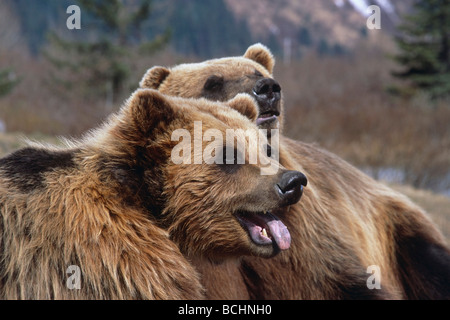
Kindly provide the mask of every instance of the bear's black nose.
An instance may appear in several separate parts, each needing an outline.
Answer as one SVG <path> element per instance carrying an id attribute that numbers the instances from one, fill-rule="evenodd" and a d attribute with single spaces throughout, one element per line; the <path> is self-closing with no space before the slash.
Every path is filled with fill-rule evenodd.
<path id="1" fill-rule="evenodd" d="M 276 185 L 277 193 L 281 200 L 281 205 L 286 206 L 291 205 L 299 201 L 302 195 L 303 191 L 303 187 L 307 185 L 307 180 L 306 176 L 302 173 L 297 171 L 288 171 L 282 174 L 280 182 Z"/>
<path id="2" fill-rule="evenodd" d="M 254 86 L 253 91 L 255 95 L 258 99 L 263 99 L 268 101 L 272 104 L 275 102 L 279 101 L 281 98 L 281 86 L 274 79 L 268 78 L 264 78 L 257 81 Z"/>
<path id="3" fill-rule="evenodd" d="M 274 129 L 278 128 L 278 117 L 280 116 L 281 100 L 281 86 L 274 79 L 270 78 L 262 78 L 257 81 L 254 86 L 252 90 L 254 96 L 258 104 L 259 110 L 259 114 L 256 120 L 256 124 L 261 128 L 269 129 Z M 268 136 L 270 136 L 270 130 L 268 132 Z"/>

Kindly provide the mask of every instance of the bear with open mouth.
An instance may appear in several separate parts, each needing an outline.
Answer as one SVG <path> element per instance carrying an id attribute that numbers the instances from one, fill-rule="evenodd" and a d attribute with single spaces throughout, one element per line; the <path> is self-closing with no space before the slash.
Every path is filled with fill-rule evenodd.
<path id="1" fill-rule="evenodd" d="M 303 172 L 308 178 L 308 185 L 300 202 L 277 214 L 287 227 L 291 237 L 290 249 L 270 259 L 254 257 L 245 257 L 238 263 L 231 264 L 206 261 L 195 261 L 209 298 L 218 299 L 406 299 L 450 299 L 450 251 L 444 238 L 425 212 L 404 196 L 369 177 L 340 158 L 314 145 L 296 141 L 280 135 L 279 159 L 282 167 Z M 272 76 L 275 61 L 269 49 L 260 43 L 249 47 L 243 56 L 219 58 L 196 63 L 182 64 L 172 67 L 155 66 L 149 69 L 140 82 L 141 87 L 155 89 L 168 95 L 226 101 L 241 93 L 253 95 L 258 105 L 258 114 L 254 122 L 262 129 L 267 129 L 269 138 L 272 130 L 282 129 L 283 109 L 282 87 Z M 371 274 L 367 272 L 374 265 L 380 268 L 381 280 L 380 289 L 370 289 L 367 282 Z"/>
<path id="2" fill-rule="evenodd" d="M 203 259 L 236 261 L 244 255 L 271 257 L 290 248 L 290 232 L 275 212 L 299 201 L 308 180 L 301 172 L 286 169 L 263 153 L 255 163 L 249 163 L 249 153 L 230 142 L 205 140 L 198 142 L 204 155 L 213 157 L 214 161 L 186 164 L 172 162 L 172 152 L 179 143 L 189 143 L 174 139 L 174 132 L 181 130 L 195 137 L 195 121 L 202 121 L 202 136 L 210 129 L 222 131 L 241 129 L 235 133 L 245 141 L 252 139 L 266 145 L 265 137 L 255 139 L 259 131 L 254 122 L 257 116 L 256 102 L 248 95 L 239 95 L 224 104 L 203 99 L 188 99 L 166 96 L 152 89 L 138 89 L 126 102 L 118 112 L 110 116 L 105 123 L 78 141 L 69 141 L 67 147 L 52 147 L 33 144 L 0 159 L 0 299 L 203 299 L 205 291 L 197 271 L 190 260 Z M 79 288 L 71 288 L 66 270 L 80 270 Z M 277 167 L 277 174 L 263 175 L 262 160 Z M 243 153 L 244 164 L 238 163 L 225 152 L 229 149 L 234 153 Z M 189 156 L 195 157 L 194 148 Z"/>

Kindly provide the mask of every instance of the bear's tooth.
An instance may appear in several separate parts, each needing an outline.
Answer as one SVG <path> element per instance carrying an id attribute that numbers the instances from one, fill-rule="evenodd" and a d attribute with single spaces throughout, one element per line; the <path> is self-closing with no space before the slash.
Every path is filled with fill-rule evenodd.
<path id="1" fill-rule="evenodd" d="M 267 232 L 265 228 L 263 228 L 261 233 L 263 236 L 268 237 L 268 236 Z"/>

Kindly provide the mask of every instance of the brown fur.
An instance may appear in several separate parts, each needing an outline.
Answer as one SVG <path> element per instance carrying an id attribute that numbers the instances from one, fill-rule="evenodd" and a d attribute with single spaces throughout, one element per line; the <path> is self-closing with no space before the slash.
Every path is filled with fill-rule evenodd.
<path id="1" fill-rule="evenodd" d="M 280 148 L 280 162 L 285 168 L 300 170 L 308 177 L 309 182 L 302 199 L 299 203 L 277 213 L 290 230 L 292 237 L 292 244 L 290 249 L 271 259 L 263 259 L 256 257 L 244 257 L 239 264 L 214 265 L 207 261 L 193 261 L 202 275 L 202 281 L 207 290 L 207 297 L 215 299 L 232 299 L 248 297 L 262 299 L 414 299 L 450 298 L 450 252 L 443 237 L 431 222 L 426 213 L 402 195 L 375 181 L 341 159 L 313 145 L 281 137 Z M 218 74 L 237 83 L 248 81 L 248 76 L 255 67 L 266 77 L 271 77 L 274 62 L 268 49 L 260 45 L 249 47 L 245 56 L 210 60 L 199 64 L 186 64 L 169 69 L 164 81 L 157 85 L 161 92 L 172 95 L 194 97 L 206 97 L 202 91 L 206 78 Z M 366 282 L 370 275 L 366 271 L 369 265 L 378 265 L 381 270 L 381 290 L 367 288 Z M 226 87 L 219 92 L 220 99 L 225 100 L 240 92 L 247 92 L 248 85 L 240 87 Z M 140 83 L 145 86 L 145 80 L 153 73 L 151 68 Z M 242 292 L 242 280 L 247 288 L 247 292 Z M 239 269 L 241 277 L 237 277 L 235 269 Z"/>
<path id="2" fill-rule="evenodd" d="M 173 95 L 188 98 L 197 98 L 202 97 L 202 92 L 203 86 L 210 75 L 219 75 L 231 83 L 227 91 L 222 92 L 218 100 L 222 101 L 226 101 L 234 98 L 238 89 L 241 93 L 245 92 L 250 94 L 254 84 L 254 74 L 256 69 L 265 77 L 270 77 L 271 73 L 266 70 L 263 66 L 256 62 L 242 57 L 234 57 L 232 58 L 225 58 L 213 60 L 197 64 L 183 64 L 170 69 L 158 66 L 150 69 L 146 73 L 140 83 L 141 88 L 150 88 L 157 89 L 161 92 L 173 92 Z M 230 64 L 234 65 L 238 68 L 229 68 Z M 202 72 L 205 68 L 209 72 Z"/>
<path id="3" fill-rule="evenodd" d="M 271 75 L 273 73 L 273 69 L 275 64 L 275 60 L 271 52 L 263 45 L 259 43 L 253 45 L 248 48 L 243 57 L 245 58 L 256 62 L 263 66 Z"/>
<path id="4" fill-rule="evenodd" d="M 170 68 L 160 66 L 156 66 L 149 69 L 141 80 L 140 85 L 143 88 L 151 88 L 170 95 L 188 98 L 199 98 L 201 97 L 216 101 L 227 101 L 234 98 L 237 93 L 246 93 L 252 95 L 254 86 L 257 81 L 264 78 L 272 78 L 272 69 L 275 62 L 271 53 L 266 47 L 260 44 L 256 44 L 248 48 L 244 56 L 240 57 L 233 57 L 209 60 L 201 63 L 183 64 Z M 205 86 L 212 75 L 223 81 L 218 88 L 214 88 L 211 90 L 205 90 Z M 278 122 L 282 123 L 282 117 L 281 115 Z M 279 110 L 282 116 L 283 114 L 283 110 Z"/>
<path id="5" fill-rule="evenodd" d="M 335 156 L 314 146 L 283 138 L 282 145 L 292 153 L 309 179 L 309 183 L 301 202 L 294 206 L 296 210 L 283 217 L 293 237 L 292 251 L 284 252 L 272 259 L 263 261 L 258 258 L 244 258 L 244 265 L 258 275 L 257 290 L 259 298 L 280 299 L 331 299 L 342 298 L 349 299 L 382 298 L 394 299 L 449 298 L 449 252 L 441 235 L 424 212 L 405 197 L 364 175 L 356 169 Z M 366 288 L 366 281 L 370 274 L 365 273 L 369 265 L 378 265 L 381 270 L 381 290 Z M 425 237 L 423 248 L 406 247 L 401 244 L 408 238 L 421 239 Z M 423 269 L 419 262 L 422 256 L 432 260 Z M 429 254 L 429 246 L 436 246 L 438 255 Z M 270 270 L 285 270 L 276 275 Z M 253 284 L 252 276 L 246 276 L 248 282 Z M 280 162 L 286 164 L 285 160 L 280 158 Z M 334 170 L 329 170 L 331 164 Z M 423 274 L 417 274 L 420 269 Z"/>
<path id="6" fill-rule="evenodd" d="M 169 158 L 175 142 L 170 139 L 174 129 L 183 128 L 193 134 L 193 120 L 203 121 L 203 130 L 213 127 L 223 132 L 228 128 L 256 128 L 246 116 L 256 115 L 255 104 L 252 98 L 241 95 L 226 105 L 207 101 L 165 97 L 154 90 L 137 90 L 117 114 L 111 116 L 104 125 L 77 142 L 70 142 L 67 149 L 34 146 L 20 150 L 0 160 L 0 198 L 1 208 L 0 231 L 0 299 L 199 299 L 204 297 L 204 289 L 190 259 L 224 259 L 245 254 L 272 255 L 271 248 L 260 249 L 252 243 L 233 215 L 234 210 L 266 210 L 276 205 L 276 201 L 261 198 L 260 188 L 272 189 L 277 177 L 260 176 L 257 165 L 245 165 L 235 174 L 229 174 L 216 165 L 175 165 Z M 81 268 L 81 289 L 68 290 L 66 270 L 71 264 Z M 240 110 L 246 117 L 229 107 Z M 245 197 L 255 200 L 244 201 Z"/>

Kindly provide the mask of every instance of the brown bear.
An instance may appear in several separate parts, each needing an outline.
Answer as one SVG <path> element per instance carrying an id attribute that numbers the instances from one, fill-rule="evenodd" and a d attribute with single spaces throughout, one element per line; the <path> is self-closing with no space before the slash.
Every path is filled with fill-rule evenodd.
<path id="1" fill-rule="evenodd" d="M 259 106 L 259 112 L 256 122 L 261 129 L 272 129 L 281 128 L 282 117 L 281 86 L 272 78 L 272 74 L 275 61 L 269 50 L 261 44 L 256 44 L 248 48 L 243 57 L 234 57 L 209 60 L 201 63 L 181 64 L 170 69 L 162 66 L 156 66 L 149 69 L 140 82 L 141 88 L 152 88 L 171 95 L 189 98 L 197 98 L 201 97 L 211 100 L 226 101 L 231 99 L 239 93 L 246 93 L 254 96 Z"/>
<path id="2" fill-rule="evenodd" d="M 290 234 L 273 210 L 296 203 L 300 198 L 306 179 L 300 172 L 288 171 L 263 154 L 257 162 L 250 164 L 247 153 L 243 155 L 245 164 L 238 163 L 226 153 L 230 147 L 233 153 L 244 152 L 234 146 L 234 142 L 200 141 L 200 153 L 212 144 L 214 162 L 176 163 L 173 151 L 177 145 L 189 146 L 185 135 L 182 142 L 172 137 L 177 130 L 194 136 L 213 129 L 221 133 L 231 129 L 246 130 L 248 140 L 257 130 L 253 122 L 257 114 L 255 101 L 247 95 L 240 95 L 226 104 L 200 100 L 166 97 L 154 90 L 140 89 L 131 96 L 118 113 L 114 114 L 100 127 L 79 141 L 71 141 L 66 148 L 32 145 L 0 159 L 0 299 L 200 299 L 204 297 L 204 290 L 196 270 L 186 257 L 225 260 L 243 255 L 271 256 L 290 247 Z M 263 157 L 279 169 L 275 175 L 261 175 Z M 182 156 L 197 156 L 195 147 Z M 202 126 L 199 130 L 195 121 L 201 121 Z"/>
<path id="3" fill-rule="evenodd" d="M 196 265 L 201 274 L 209 298 L 220 299 L 246 298 L 273 299 L 450 299 L 450 251 L 444 238 L 430 220 L 426 213 L 402 195 L 369 177 L 336 156 L 314 145 L 292 140 L 281 135 L 280 142 L 280 162 L 284 167 L 304 172 L 310 181 L 300 203 L 276 213 L 290 230 L 292 241 L 290 249 L 269 260 L 256 257 L 245 257 L 238 263 L 233 264 L 196 261 Z M 281 128 L 282 105 L 281 86 L 271 77 L 275 61 L 269 50 L 260 43 L 248 48 L 244 56 L 209 60 L 201 63 L 183 64 L 170 68 L 157 66 L 148 70 L 140 83 L 141 87 L 153 88 L 170 95 L 225 101 L 242 92 L 253 94 L 258 103 L 259 113 L 256 122 L 261 128 L 270 129 Z"/>

